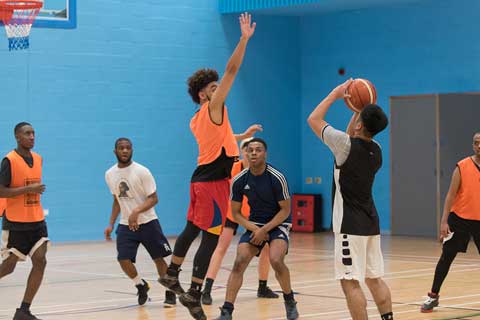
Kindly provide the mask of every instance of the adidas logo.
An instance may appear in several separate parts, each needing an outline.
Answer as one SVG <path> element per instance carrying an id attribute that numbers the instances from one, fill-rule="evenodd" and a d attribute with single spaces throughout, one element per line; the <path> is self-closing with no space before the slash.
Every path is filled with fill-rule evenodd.
<path id="1" fill-rule="evenodd" d="M 280 238 L 284 238 L 285 237 L 284 234 L 280 234 L 279 237 Z"/>
<path id="2" fill-rule="evenodd" d="M 244 187 L 244 190 L 250 190 L 250 188 L 248 184 Z"/>

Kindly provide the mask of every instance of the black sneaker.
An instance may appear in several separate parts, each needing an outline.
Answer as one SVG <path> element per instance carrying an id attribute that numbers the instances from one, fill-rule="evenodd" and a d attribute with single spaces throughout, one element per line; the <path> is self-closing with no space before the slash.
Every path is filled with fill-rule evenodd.
<path id="1" fill-rule="evenodd" d="M 226 309 L 222 308 L 220 308 L 220 312 L 221 311 L 220 317 L 215 318 L 214 320 L 232 320 L 232 314 L 229 313 Z"/>
<path id="2" fill-rule="evenodd" d="M 421 312 L 424 313 L 429 313 L 433 312 L 434 307 L 437 307 L 439 304 L 439 295 L 437 294 L 432 293 L 428 293 L 428 297 L 426 301 L 423 304 L 421 308 Z"/>
<path id="3" fill-rule="evenodd" d="M 145 304 L 148 299 L 148 292 L 150 288 L 148 283 L 144 280 L 142 279 L 143 284 L 139 285 L 136 285 L 137 291 L 138 300 L 138 304 L 141 305 Z"/>
<path id="4" fill-rule="evenodd" d="M 176 304 L 176 296 L 174 292 L 169 290 L 168 289 L 165 293 L 164 307 L 169 308 L 171 308 L 175 306 Z"/>
<path id="5" fill-rule="evenodd" d="M 179 300 L 182 304 L 184 306 L 188 308 L 189 312 L 194 319 L 199 320 L 207 320 L 207 318 L 202 308 L 200 301 L 201 293 L 198 292 L 192 289 L 190 289 L 185 293 L 184 293 L 179 296 Z"/>
<path id="6" fill-rule="evenodd" d="M 268 286 L 263 289 L 259 288 L 257 292 L 257 297 L 260 298 L 268 298 L 272 299 L 279 298 L 279 295 L 271 290 Z"/>
<path id="7" fill-rule="evenodd" d="M 185 292 L 181 286 L 179 281 L 178 276 L 173 276 L 166 274 L 163 276 L 158 280 L 160 284 L 161 284 L 168 289 L 172 291 L 177 295 L 182 295 L 180 294 L 186 293 Z"/>
<path id="8" fill-rule="evenodd" d="M 284 302 L 286 310 L 287 319 L 290 320 L 294 320 L 299 318 L 299 314 L 296 306 L 297 302 L 293 300 L 291 301 L 286 301 Z"/>
<path id="9" fill-rule="evenodd" d="M 13 320 L 41 320 L 35 316 L 29 311 L 24 311 L 20 309 L 16 309 L 16 311 L 14 315 Z"/>
<path id="10" fill-rule="evenodd" d="M 213 302 L 213 300 L 211 296 L 211 293 L 209 292 L 203 291 L 202 294 L 201 300 L 203 305 L 211 305 Z"/>

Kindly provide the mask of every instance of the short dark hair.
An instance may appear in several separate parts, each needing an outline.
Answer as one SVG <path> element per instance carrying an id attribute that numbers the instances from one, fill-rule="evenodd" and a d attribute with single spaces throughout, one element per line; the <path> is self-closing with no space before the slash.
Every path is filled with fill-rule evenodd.
<path id="1" fill-rule="evenodd" d="M 360 118 L 365 129 L 372 137 L 382 131 L 387 127 L 388 123 L 388 118 L 384 112 L 379 106 L 374 104 L 370 104 L 363 109 L 360 114 Z"/>
<path id="2" fill-rule="evenodd" d="M 115 142 L 115 149 L 116 149 L 119 143 L 123 141 L 125 141 L 129 142 L 132 147 L 133 145 L 130 139 L 125 137 L 122 137 L 118 138 Z"/>
<path id="3" fill-rule="evenodd" d="M 16 135 L 21 128 L 28 125 L 29 126 L 31 126 L 31 124 L 27 122 L 21 122 L 17 124 L 14 129 L 14 134 Z"/>
<path id="4" fill-rule="evenodd" d="M 248 147 L 251 143 L 255 142 L 259 142 L 259 143 L 263 144 L 263 145 L 265 149 L 266 152 L 267 150 L 267 146 L 266 142 L 263 139 L 256 137 L 252 139 L 245 144 L 246 147 Z"/>
<path id="5" fill-rule="evenodd" d="M 198 95 L 199 92 L 206 87 L 209 83 L 213 82 L 218 81 L 219 77 L 217 71 L 211 69 L 205 68 L 197 71 L 191 76 L 189 77 L 187 82 L 188 84 L 188 92 L 195 103 L 200 104 L 200 99 Z"/>

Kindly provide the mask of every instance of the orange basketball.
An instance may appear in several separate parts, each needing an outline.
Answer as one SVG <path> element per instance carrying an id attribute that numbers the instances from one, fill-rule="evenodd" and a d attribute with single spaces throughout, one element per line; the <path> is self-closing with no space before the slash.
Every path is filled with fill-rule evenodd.
<path id="1" fill-rule="evenodd" d="M 375 104 L 377 99 L 377 95 L 375 87 L 369 80 L 359 78 L 353 80 L 347 88 L 346 93 L 351 97 L 345 97 L 344 100 L 346 104 L 349 108 L 355 112 L 361 112 L 365 106 L 371 104 Z"/>

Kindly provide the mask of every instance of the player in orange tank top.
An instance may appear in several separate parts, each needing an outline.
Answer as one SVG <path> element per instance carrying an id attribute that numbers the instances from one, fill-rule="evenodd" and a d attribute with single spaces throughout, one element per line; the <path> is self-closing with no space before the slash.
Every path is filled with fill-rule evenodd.
<path id="1" fill-rule="evenodd" d="M 439 294 L 441 286 L 447 275 L 450 267 L 458 252 L 466 252 L 470 239 L 473 238 L 480 254 L 480 131 L 473 135 L 473 148 L 474 154 L 458 162 L 452 176 L 451 183 L 447 194 L 445 200 L 441 223 L 440 236 L 443 242 L 442 254 L 436 266 L 434 278 L 431 290 L 428 294 L 428 298 L 421 307 L 421 311 L 425 313 L 430 312 L 439 305 Z"/>
<path id="2" fill-rule="evenodd" d="M 207 305 L 211 305 L 213 301 L 211 295 L 212 287 L 226 252 L 232 241 L 233 237 L 236 233 L 239 225 L 232 216 L 231 207 L 229 204 L 226 221 L 215 251 L 212 256 L 206 276 L 206 280 L 205 287 L 202 293 L 202 304 Z M 262 298 L 278 298 L 279 296 L 268 287 L 267 283 L 270 266 L 269 255 L 270 250 L 268 244 L 262 249 L 259 259 L 258 267 L 259 285 L 257 292 L 257 297 Z M 246 154 L 248 143 L 252 138 L 242 140 L 240 147 L 242 159 L 234 164 L 231 175 L 232 179 L 244 169 L 248 168 L 248 162 L 246 158 Z M 250 208 L 248 204 L 248 200 L 245 196 L 243 199 L 241 212 L 244 217 L 248 219 L 250 212 Z"/>
<path id="3" fill-rule="evenodd" d="M 41 183 L 42 157 L 30 150 L 34 147 L 35 131 L 29 123 L 21 122 L 15 126 L 14 132 L 17 143 L 17 148 L 8 154 L 2 161 L 0 171 L 0 198 L 6 198 L 6 208 L 2 223 L 2 244 L 1 253 L 3 261 L 0 265 L 0 279 L 13 272 L 18 261 L 25 261 L 27 256 L 31 256 L 32 268 L 27 283 L 25 294 L 21 306 L 16 311 L 13 320 L 32 319 L 38 319 L 30 313 L 30 306 L 41 284 L 45 270 L 48 239 L 48 233 L 40 201 L 40 196 L 45 190 L 45 185 Z"/>
<path id="4" fill-rule="evenodd" d="M 187 216 L 187 224 L 175 243 L 172 259 L 166 275 L 160 279 L 160 283 L 169 289 L 180 295 L 179 300 L 189 311 L 194 319 L 206 319 L 200 300 L 203 281 L 212 255 L 216 247 L 226 216 L 228 206 L 230 189 L 229 181 L 231 169 L 234 162 L 238 157 L 238 148 L 235 142 L 250 137 L 262 127 L 256 125 L 252 126 L 241 135 L 234 135 L 228 118 L 228 114 L 225 102 L 243 60 L 248 42 L 255 30 L 255 23 L 251 23 L 251 16 L 246 13 L 240 16 L 240 21 L 241 36 L 238 44 L 228 62 L 222 80 L 218 82 L 218 73 L 211 69 L 201 69 L 194 73 L 188 80 L 188 91 L 192 100 L 201 107 L 191 120 L 190 127 L 199 147 L 198 165 L 191 178 L 190 191 L 190 203 Z M 202 231 L 202 240 L 194 258 L 190 290 L 184 293 L 177 276 L 191 244 Z"/>

